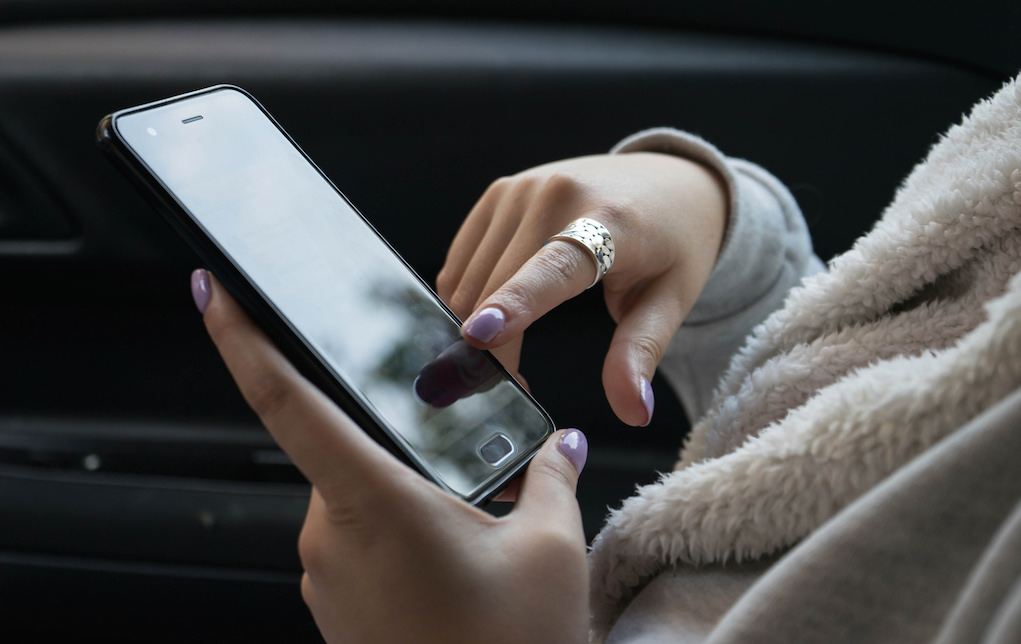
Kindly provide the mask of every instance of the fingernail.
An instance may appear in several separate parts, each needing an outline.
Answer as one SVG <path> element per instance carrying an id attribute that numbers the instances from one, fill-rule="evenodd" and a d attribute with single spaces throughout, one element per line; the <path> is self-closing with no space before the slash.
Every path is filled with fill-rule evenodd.
<path id="1" fill-rule="evenodd" d="M 191 290 L 195 304 L 200 313 L 204 314 L 211 300 L 211 285 L 208 271 L 201 269 L 196 269 L 191 275 Z"/>
<path id="2" fill-rule="evenodd" d="M 572 464 L 579 475 L 581 473 L 586 463 L 588 450 L 588 444 L 586 436 L 580 431 L 576 429 L 570 429 L 563 433 L 558 442 L 558 449 Z"/>
<path id="3" fill-rule="evenodd" d="M 505 315 L 501 310 L 494 307 L 488 307 L 474 314 L 465 325 L 462 330 L 464 335 L 479 342 L 486 343 L 492 340 L 502 329 L 505 323 Z"/>
<path id="4" fill-rule="evenodd" d="M 640 385 L 640 394 L 641 400 L 645 407 L 647 412 L 647 419 L 642 426 L 647 426 L 652 420 L 655 403 L 655 399 L 653 390 L 651 384 L 647 378 L 642 377 Z"/>

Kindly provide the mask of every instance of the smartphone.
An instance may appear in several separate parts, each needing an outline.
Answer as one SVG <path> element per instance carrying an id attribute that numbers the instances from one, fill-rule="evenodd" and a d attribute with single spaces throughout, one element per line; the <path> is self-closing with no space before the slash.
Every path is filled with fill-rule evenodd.
<path id="1" fill-rule="evenodd" d="M 102 119 L 97 130 L 98 145 L 139 188 L 289 359 L 371 436 L 443 489 L 477 506 L 492 498 L 522 469 L 555 427 L 549 416 L 491 354 L 474 349 L 461 340 L 459 320 L 252 96 L 237 86 L 221 85 L 118 111 Z"/>

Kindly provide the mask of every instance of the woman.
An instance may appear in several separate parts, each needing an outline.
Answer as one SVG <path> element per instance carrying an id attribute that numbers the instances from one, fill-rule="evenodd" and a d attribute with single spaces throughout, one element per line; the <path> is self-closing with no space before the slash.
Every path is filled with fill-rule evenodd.
<path id="1" fill-rule="evenodd" d="M 822 273 L 796 206 L 780 183 L 752 164 L 726 158 L 707 143 L 679 132 L 657 129 L 626 140 L 610 155 L 557 162 L 496 182 L 478 202 L 455 239 L 437 284 L 441 296 L 465 319 L 463 335 L 473 345 L 494 350 L 513 372 L 524 330 L 534 319 L 601 280 L 609 312 L 618 324 L 602 372 L 606 396 L 621 421 L 643 426 L 655 412 L 650 377 L 660 367 L 697 423 L 674 473 L 640 491 L 611 515 L 588 557 L 573 493 L 587 450 L 577 429 L 557 432 L 529 466 L 511 514 L 498 520 L 442 494 L 373 443 L 290 366 L 204 271 L 193 276 L 193 291 L 213 339 L 254 410 L 315 487 L 299 548 L 306 571 L 302 591 L 324 635 L 331 641 L 641 642 L 864 641 L 1009 642 L 1021 637 L 1021 477 L 1015 463 L 1021 440 L 1021 293 L 1021 234 L 1021 87 L 1015 79 L 946 134 L 906 181 L 874 230 Z M 616 247 L 612 266 L 566 227 L 583 217 Z"/>

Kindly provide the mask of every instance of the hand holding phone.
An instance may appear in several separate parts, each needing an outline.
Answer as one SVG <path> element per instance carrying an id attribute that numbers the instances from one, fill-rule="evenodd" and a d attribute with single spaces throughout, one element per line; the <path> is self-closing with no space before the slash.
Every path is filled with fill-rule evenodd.
<path id="1" fill-rule="evenodd" d="M 588 572 L 585 540 L 574 489 L 587 452 L 584 436 L 576 430 L 560 430 L 543 446 L 524 475 L 515 507 L 499 520 L 450 496 L 409 470 L 364 435 L 338 408 L 299 375 L 215 281 L 204 317 L 207 328 L 244 395 L 259 412 L 266 427 L 313 484 L 313 495 L 298 544 L 304 569 L 302 593 L 327 641 L 387 643 L 394 642 L 588 642 Z"/>
<path id="2" fill-rule="evenodd" d="M 524 467 L 554 428 L 551 419 L 490 354 L 470 348 L 460 340 L 459 321 L 255 100 L 238 87 L 218 86 L 113 113 L 99 124 L 99 145 L 138 186 L 299 371 L 335 402 L 370 436 L 443 489 L 474 504 L 491 498 Z"/>

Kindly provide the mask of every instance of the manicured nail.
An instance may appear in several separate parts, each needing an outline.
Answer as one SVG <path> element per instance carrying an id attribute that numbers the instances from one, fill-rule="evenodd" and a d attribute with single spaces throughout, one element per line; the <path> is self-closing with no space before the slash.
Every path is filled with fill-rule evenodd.
<path id="1" fill-rule="evenodd" d="M 463 334 L 467 337 L 482 343 L 487 343 L 493 339 L 503 328 L 505 323 L 505 315 L 501 310 L 494 307 L 488 307 L 474 314 L 464 326 L 462 330 Z"/>
<path id="2" fill-rule="evenodd" d="M 653 390 L 651 384 L 647 378 L 642 377 L 640 385 L 640 394 L 641 400 L 645 407 L 647 412 L 647 418 L 645 422 L 642 426 L 647 426 L 652 420 L 655 403 L 655 399 Z"/>
<path id="3" fill-rule="evenodd" d="M 559 451 L 572 463 L 578 474 L 581 473 L 586 463 L 588 450 L 588 444 L 586 436 L 580 431 L 576 429 L 569 429 L 561 435 L 558 444 Z"/>
<path id="4" fill-rule="evenodd" d="M 204 314 L 210 302 L 212 296 L 210 279 L 208 271 L 201 269 L 196 269 L 191 275 L 191 288 L 194 302 L 199 312 Z"/>

